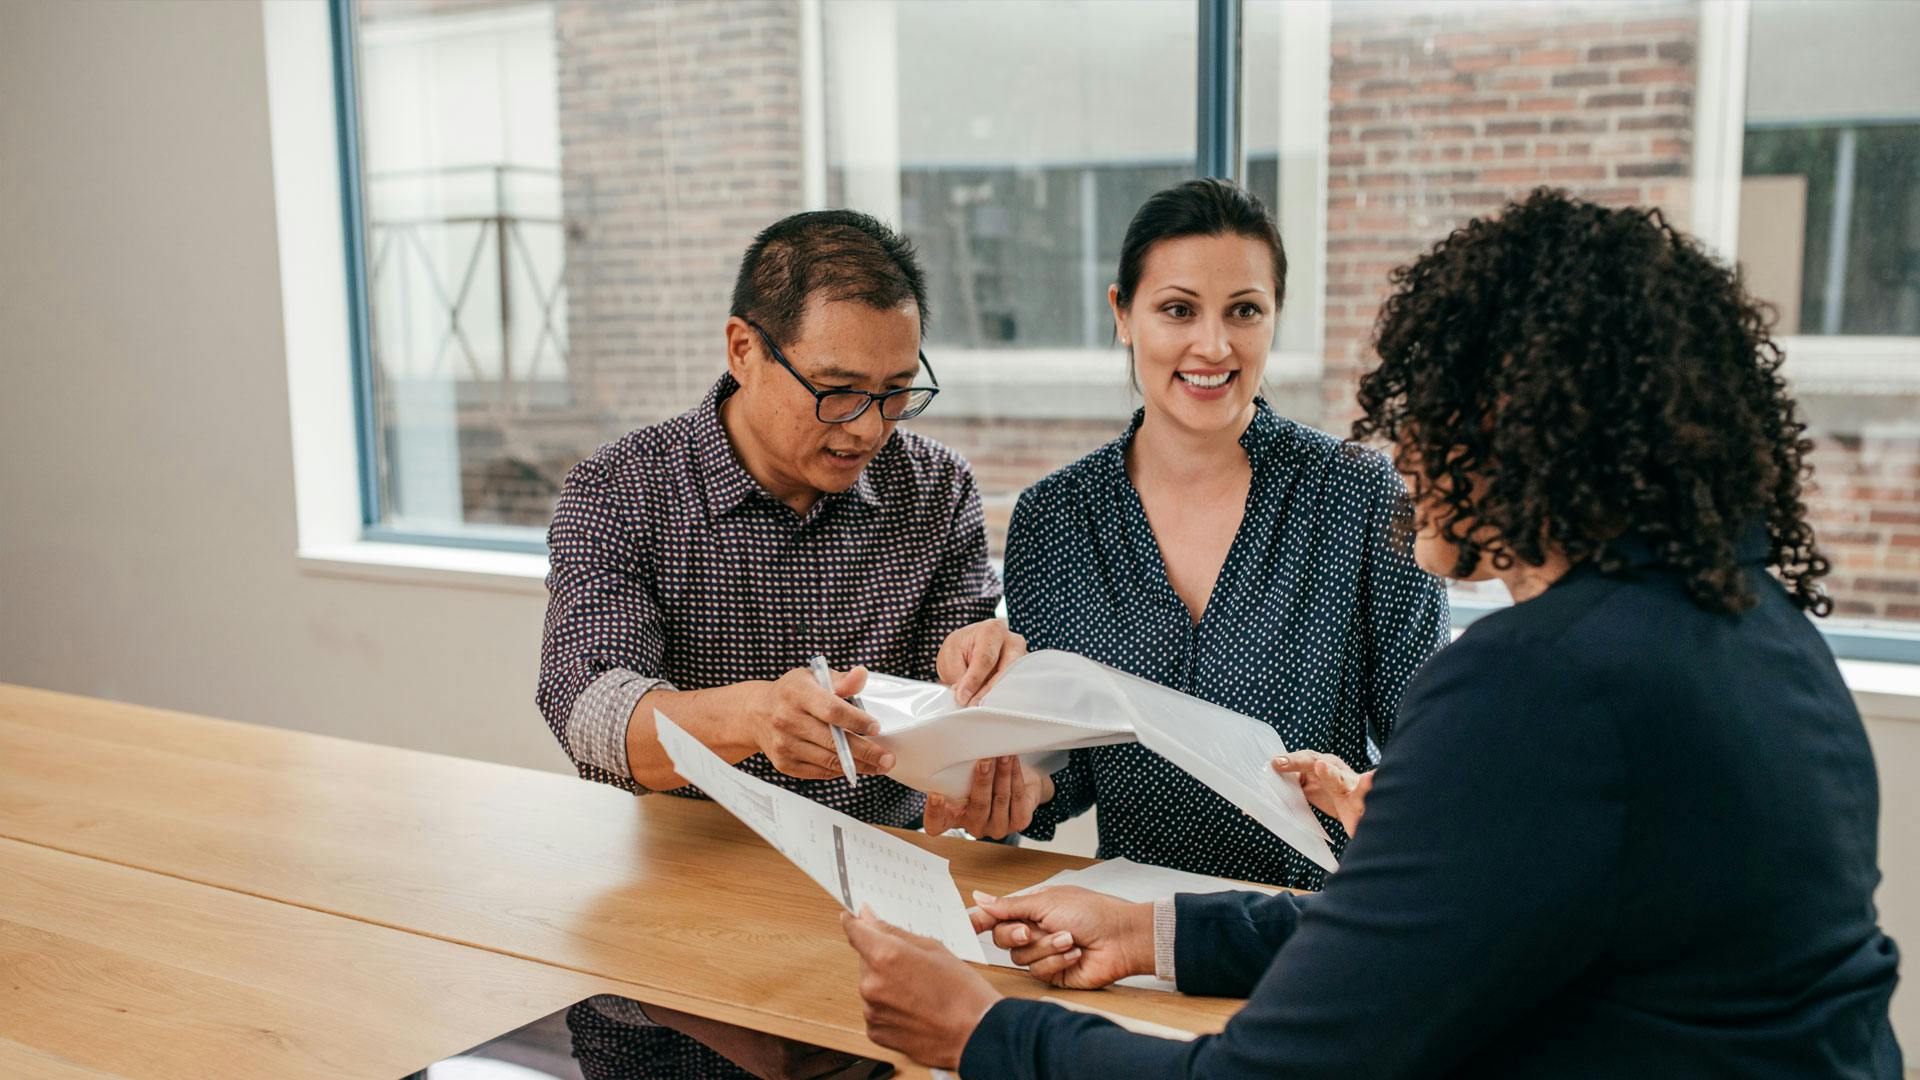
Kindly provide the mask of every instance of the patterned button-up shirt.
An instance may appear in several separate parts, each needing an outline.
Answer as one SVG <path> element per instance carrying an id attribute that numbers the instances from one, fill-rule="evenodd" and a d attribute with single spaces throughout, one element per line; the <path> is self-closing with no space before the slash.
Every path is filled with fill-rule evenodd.
<path id="1" fill-rule="evenodd" d="M 1357 770 L 1370 766 L 1369 742 L 1386 745 L 1400 695 L 1413 674 L 1448 638 L 1448 608 L 1443 583 L 1419 569 L 1394 537 L 1393 520 L 1406 511 L 1406 490 L 1385 457 L 1287 420 L 1261 400 L 1241 441 L 1253 471 L 1245 513 L 1198 624 L 1169 582 L 1158 542 L 1127 472 L 1125 454 L 1145 415 L 1142 409 L 1125 435 L 1024 492 L 1011 520 L 1006 557 L 1009 618 L 1031 647 L 1067 649 L 1268 723 L 1294 748 L 1336 753 Z M 1027 836 L 1049 840 L 1058 822 L 1098 804 L 1099 854 L 1214 875 L 1305 888 L 1320 888 L 1325 873 L 1224 799 L 1162 757 L 1135 743 L 1073 751 L 1070 766 L 1055 774 L 1056 797 L 1037 809 Z M 1338 852 L 1346 839 L 1337 822 L 1326 820 Z"/>
<path id="2" fill-rule="evenodd" d="M 665 423 L 631 432 L 575 467 L 565 483 L 549 533 L 548 604 L 537 698 L 545 719 L 583 777 L 645 793 L 631 778 L 625 748 L 627 721 L 640 697 L 655 688 L 695 690 L 750 680 L 773 680 L 821 652 L 837 670 L 856 665 L 905 677 L 932 681 L 938 648 L 951 631 L 993 615 L 1001 588 L 989 563 L 980 497 L 966 461 L 937 443 L 897 429 L 847 492 L 823 495 L 802 516 L 766 492 L 739 463 L 721 424 L 718 407 L 738 384 L 724 374 L 697 408 Z M 887 778 L 864 778 L 856 790 L 843 779 L 803 780 L 785 776 L 759 753 L 739 763 L 747 772 L 870 822 L 903 827 L 920 817 L 924 796 Z M 672 793 L 698 797 L 691 786 Z"/>

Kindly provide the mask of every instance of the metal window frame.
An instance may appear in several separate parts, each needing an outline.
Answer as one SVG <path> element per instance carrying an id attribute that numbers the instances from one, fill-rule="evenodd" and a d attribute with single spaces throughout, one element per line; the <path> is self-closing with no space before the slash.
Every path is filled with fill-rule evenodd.
<path id="1" fill-rule="evenodd" d="M 371 344 L 363 194 L 363 172 L 360 160 L 360 126 L 357 46 L 350 0 L 328 0 L 331 32 L 337 138 L 343 222 L 351 380 L 358 461 L 360 515 L 363 532 L 378 526 L 382 506 Z"/>
<path id="2" fill-rule="evenodd" d="M 382 519 L 384 504 L 373 365 L 365 240 L 365 213 L 360 143 L 358 52 L 351 0 L 328 0 L 332 32 L 333 64 L 349 315 L 350 367 L 355 414 L 362 536 L 367 541 L 547 554 L 545 539 L 532 528 L 475 526 L 456 531 L 426 531 L 397 527 Z M 1245 159 L 1241 128 L 1242 0 L 1195 0 L 1198 31 L 1196 130 L 1196 174 L 1244 181 Z M 1836 656 L 1846 659 L 1920 663 L 1920 631 L 1820 626 Z M 1458 630 L 1502 606 L 1482 601 L 1456 601 L 1452 606 L 1454 627 Z"/>

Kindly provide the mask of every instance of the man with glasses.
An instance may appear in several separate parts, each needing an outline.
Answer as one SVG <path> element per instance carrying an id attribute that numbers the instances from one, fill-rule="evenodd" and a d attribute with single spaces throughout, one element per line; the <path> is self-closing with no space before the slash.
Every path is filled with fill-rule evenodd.
<path id="1" fill-rule="evenodd" d="M 760 233 L 742 258 L 724 331 L 727 370 L 694 410 L 609 444 L 571 471 L 548 534 L 551 568 L 538 700 L 548 724 L 583 776 L 631 790 L 699 797 L 674 771 L 655 734 L 656 708 L 742 770 L 872 823 L 910 828 L 921 821 L 924 796 L 884 777 L 892 758 L 867 738 L 875 722 L 846 700 L 863 686 L 866 669 L 952 684 L 963 702 L 983 691 L 1026 647 L 994 613 L 1002 591 L 989 562 L 980 498 L 966 461 L 938 444 L 895 427 L 932 403 L 939 385 L 920 348 L 927 315 L 925 279 L 908 244 L 878 220 L 848 210 L 788 216 Z M 731 1066 L 674 1032 L 653 1027 L 616 1000 L 576 1009 L 569 1019 L 587 1075 L 730 1075 Z M 1033 805 L 1051 795 L 1036 776 L 1015 808 L 975 806 L 966 823 L 977 835 L 1002 836 L 1026 825 Z M 745 1061 L 766 1049 L 764 1040 L 651 1008 L 650 1012 Z M 843 728 L 863 778 L 856 788 L 842 776 L 831 726 Z M 807 668 L 817 654 L 837 670 L 829 693 Z M 1000 794 L 1013 765 L 986 768 L 985 789 Z"/>

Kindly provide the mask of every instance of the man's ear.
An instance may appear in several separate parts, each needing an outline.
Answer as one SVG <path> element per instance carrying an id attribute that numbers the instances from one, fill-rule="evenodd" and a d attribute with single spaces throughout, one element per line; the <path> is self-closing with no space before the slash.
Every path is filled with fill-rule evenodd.
<path id="1" fill-rule="evenodd" d="M 745 384 L 749 367 L 758 357 L 760 343 L 754 330 L 739 316 L 729 316 L 724 328 L 728 369 L 736 381 Z"/>

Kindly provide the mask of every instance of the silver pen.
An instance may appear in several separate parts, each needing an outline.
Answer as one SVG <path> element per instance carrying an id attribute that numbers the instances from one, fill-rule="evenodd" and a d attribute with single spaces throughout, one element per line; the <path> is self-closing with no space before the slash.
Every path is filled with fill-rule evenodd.
<path id="1" fill-rule="evenodd" d="M 845 777 L 850 787 L 858 787 L 858 776 L 849 744 L 844 729 L 836 724 L 829 724 L 837 755 Z M 825 656 L 817 654 L 810 659 L 809 666 L 820 686 L 830 694 L 834 693 L 832 675 Z M 857 708 L 861 708 L 860 699 L 856 696 L 848 700 Z"/>

